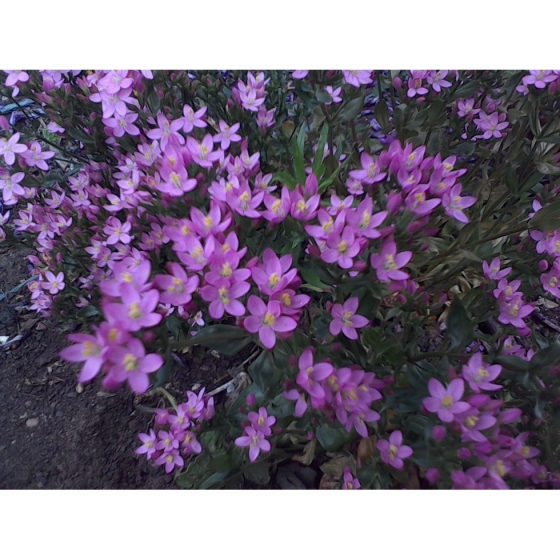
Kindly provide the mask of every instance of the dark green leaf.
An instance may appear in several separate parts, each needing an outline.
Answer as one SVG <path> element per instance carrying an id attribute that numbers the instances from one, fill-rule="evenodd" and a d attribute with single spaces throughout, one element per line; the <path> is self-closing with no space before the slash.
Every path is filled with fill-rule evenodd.
<path id="1" fill-rule="evenodd" d="M 155 376 L 156 380 L 153 387 L 160 387 L 164 385 L 168 382 L 171 372 L 173 361 L 172 352 L 169 346 L 166 352 L 164 365 L 158 370 Z"/>
<path id="2" fill-rule="evenodd" d="M 248 344 L 250 343 L 252 339 L 245 330 L 239 327 L 227 325 L 212 325 L 201 330 L 192 338 L 183 344 L 186 347 L 198 344 L 210 348 L 228 356 L 235 355 Z"/>
<path id="3" fill-rule="evenodd" d="M 269 465 L 267 461 L 263 461 L 250 466 L 244 473 L 245 479 L 258 485 L 263 486 L 267 484 L 270 480 L 269 469 Z"/>
<path id="4" fill-rule="evenodd" d="M 294 173 L 296 180 L 297 184 L 304 185 L 306 177 L 304 159 L 304 153 L 303 148 L 300 144 L 301 133 L 305 134 L 305 130 L 303 126 L 302 126 L 299 133 L 297 137 L 294 137 L 292 143 L 294 166 Z"/>
<path id="5" fill-rule="evenodd" d="M 326 424 L 322 424 L 316 429 L 315 433 L 318 443 L 327 451 L 338 451 L 347 443 L 352 439 L 351 436 L 344 427 L 333 427 Z"/>
<path id="6" fill-rule="evenodd" d="M 316 94 L 317 101 L 320 103 L 332 103 L 332 98 L 330 94 L 326 91 L 318 91 Z"/>
<path id="7" fill-rule="evenodd" d="M 560 228 L 560 200 L 556 200 L 550 204 L 540 209 L 531 219 L 528 223 L 528 226 L 537 230 L 546 232 L 553 231 Z"/>
<path id="8" fill-rule="evenodd" d="M 302 268 L 299 272 L 307 283 L 308 287 L 317 291 L 332 291 L 332 287 L 322 282 L 319 277 L 314 271 L 307 269 Z"/>
<path id="9" fill-rule="evenodd" d="M 474 339 L 474 330 L 473 325 L 460 299 L 455 296 L 451 305 L 447 319 L 446 325 L 447 329 L 447 335 L 451 341 L 450 350 L 459 349 L 463 349 Z"/>
<path id="10" fill-rule="evenodd" d="M 384 130 L 388 128 L 390 123 L 389 117 L 389 113 L 387 105 L 385 101 L 382 98 L 378 103 L 374 111 L 374 116 L 378 123 Z"/>
<path id="11" fill-rule="evenodd" d="M 553 165 L 549 163 L 542 162 L 538 162 L 537 161 L 536 166 L 539 172 L 543 173 L 545 175 L 555 175 L 560 174 L 560 167 Z"/>
<path id="12" fill-rule="evenodd" d="M 228 473 L 235 467 L 235 463 L 233 457 L 226 453 L 213 457 L 208 464 L 208 471 L 212 473 Z"/>
<path id="13" fill-rule="evenodd" d="M 286 172 L 282 171 L 276 173 L 273 177 L 271 181 L 273 183 L 278 181 L 279 182 L 286 186 L 293 191 L 297 184 L 296 180 L 293 176 Z"/>
<path id="14" fill-rule="evenodd" d="M 365 94 L 359 97 L 348 102 L 344 107 L 341 112 L 340 117 L 341 120 L 345 121 L 353 119 L 360 114 L 364 104 Z"/>
<path id="15" fill-rule="evenodd" d="M 321 131 L 314 158 L 313 165 L 313 172 L 318 179 L 320 179 L 319 169 L 322 163 L 324 155 L 324 148 L 326 144 L 328 136 L 328 131 L 329 129 L 328 124 L 324 124 Z"/>

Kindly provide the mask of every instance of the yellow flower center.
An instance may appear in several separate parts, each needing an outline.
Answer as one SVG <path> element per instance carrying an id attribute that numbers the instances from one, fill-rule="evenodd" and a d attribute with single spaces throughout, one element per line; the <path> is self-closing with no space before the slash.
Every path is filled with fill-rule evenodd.
<path id="1" fill-rule="evenodd" d="M 466 422 L 465 422 L 468 428 L 473 428 L 477 423 L 479 419 L 477 416 L 471 416 L 467 418 Z"/>
<path id="2" fill-rule="evenodd" d="M 371 213 L 367 210 L 363 212 L 362 222 L 361 220 L 360 225 L 360 229 L 364 229 L 369 226 L 371 218 Z"/>
<path id="3" fill-rule="evenodd" d="M 392 254 L 388 254 L 385 258 L 385 269 L 396 270 L 397 266 L 394 260 L 394 256 Z"/>
<path id="4" fill-rule="evenodd" d="M 129 354 L 126 354 L 123 361 L 123 365 L 125 366 L 126 371 L 130 372 L 138 368 L 139 364 L 138 358 L 132 354 L 128 353 Z"/>
<path id="5" fill-rule="evenodd" d="M 275 323 L 275 319 L 274 315 L 269 312 L 267 312 L 264 316 L 262 321 L 264 326 L 271 326 Z"/>
<path id="6" fill-rule="evenodd" d="M 442 399 L 441 403 L 443 407 L 447 409 L 451 407 L 453 403 L 453 398 L 450 396 L 446 396 Z"/>
<path id="7" fill-rule="evenodd" d="M 299 212 L 304 212 L 307 206 L 305 201 L 303 200 L 299 200 L 296 206 L 296 207 Z"/>
<path id="8" fill-rule="evenodd" d="M 222 265 L 222 269 L 220 275 L 225 278 L 231 276 L 233 272 L 231 267 L 229 263 L 227 262 Z"/>
<path id="9" fill-rule="evenodd" d="M 138 319 L 142 317 L 142 313 L 140 309 L 139 304 L 138 302 L 135 302 L 129 305 L 129 311 L 128 316 L 133 319 Z"/>
<path id="10" fill-rule="evenodd" d="M 211 228 L 213 225 L 213 221 L 211 217 L 210 216 L 206 216 L 203 221 L 205 227 L 207 228 Z"/>
<path id="11" fill-rule="evenodd" d="M 338 251 L 340 254 L 344 254 L 346 253 L 348 249 L 348 245 L 346 241 L 342 240 L 338 245 Z"/>
<path id="12" fill-rule="evenodd" d="M 228 289 L 224 287 L 223 287 L 218 290 L 220 302 L 221 301 L 224 305 L 228 305 L 230 302 Z"/>
<path id="13" fill-rule="evenodd" d="M 278 214 L 280 210 L 282 205 L 282 201 L 278 199 L 272 204 L 271 208 L 274 213 Z"/>
<path id="14" fill-rule="evenodd" d="M 290 306 L 292 302 L 289 294 L 287 293 L 283 293 L 281 297 L 281 299 L 284 305 L 286 306 Z"/>
<path id="15" fill-rule="evenodd" d="M 398 448 L 394 445 L 390 445 L 389 450 L 389 456 L 390 460 L 394 460 L 398 451 Z"/>
<path id="16" fill-rule="evenodd" d="M 272 289 L 276 287 L 281 278 L 280 277 L 277 273 L 270 274 L 268 286 Z"/>
<path id="17" fill-rule="evenodd" d="M 353 313 L 349 311 L 345 311 L 343 314 L 342 321 L 346 326 L 352 326 L 352 321 L 351 323 L 350 319 L 353 315 Z"/>

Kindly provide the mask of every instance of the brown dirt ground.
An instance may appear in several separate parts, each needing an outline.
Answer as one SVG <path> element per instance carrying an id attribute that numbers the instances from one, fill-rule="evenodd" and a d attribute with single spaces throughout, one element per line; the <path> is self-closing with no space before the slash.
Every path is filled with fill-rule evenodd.
<path id="1" fill-rule="evenodd" d="M 28 290 L 24 288 L 0 302 L 0 334 L 11 338 L 21 332 L 26 337 L 0 353 L 0 489 L 157 489 L 176 488 L 172 481 L 173 477 L 133 452 L 141 443 L 137 437 L 138 432 L 146 432 L 153 417 L 136 409 L 132 392 L 126 387 L 113 394 L 103 393 L 99 378 L 85 386 L 80 394 L 77 390 L 77 377 L 81 366 L 60 360 L 57 353 L 69 344 L 64 333 L 49 319 L 41 319 L 33 312 L 20 308 L 29 301 Z M 186 368 L 175 363 L 170 380 L 170 392 L 179 397 L 198 382 L 211 389 L 229 379 L 228 373 L 244 358 L 231 359 L 207 354 L 201 357 L 194 354 L 181 355 Z M 30 277 L 25 256 L 16 250 L 1 248 L 0 253 L 0 293 L 5 293 Z"/>

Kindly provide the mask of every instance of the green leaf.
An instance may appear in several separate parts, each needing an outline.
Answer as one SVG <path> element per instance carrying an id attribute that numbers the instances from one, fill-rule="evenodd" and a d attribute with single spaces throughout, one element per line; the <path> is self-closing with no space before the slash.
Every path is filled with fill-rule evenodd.
<path id="1" fill-rule="evenodd" d="M 281 377 L 281 372 L 279 372 L 274 361 L 272 352 L 267 350 L 263 350 L 256 360 L 247 368 L 253 382 L 259 391 L 264 394 L 272 386 L 278 383 Z"/>
<path id="2" fill-rule="evenodd" d="M 280 182 L 284 185 L 288 187 L 289 190 L 293 191 L 296 187 L 297 183 L 295 178 L 290 174 L 284 171 L 279 171 L 272 178 L 271 182 Z"/>
<path id="3" fill-rule="evenodd" d="M 541 142 L 555 144 L 560 144 L 560 135 L 553 134 L 553 135 L 546 136 L 541 138 L 537 138 L 538 141 Z"/>
<path id="4" fill-rule="evenodd" d="M 216 472 L 211 475 L 200 484 L 199 489 L 208 489 L 215 485 L 218 487 L 222 486 L 219 483 L 223 481 L 228 476 L 228 472 Z"/>
<path id="5" fill-rule="evenodd" d="M 269 469 L 269 465 L 267 461 L 262 461 L 254 464 L 244 472 L 245 479 L 258 485 L 263 486 L 267 484 L 270 480 Z"/>
<path id="6" fill-rule="evenodd" d="M 317 274 L 311 270 L 307 269 L 298 270 L 302 276 L 307 283 L 307 286 L 315 291 L 323 292 L 326 291 L 332 291 L 332 287 L 322 282 Z"/>
<path id="7" fill-rule="evenodd" d="M 161 387 L 167 383 L 169 379 L 171 372 L 173 361 L 172 352 L 169 346 L 166 351 L 165 360 L 163 365 L 157 372 L 155 376 L 156 380 L 153 387 Z"/>
<path id="8" fill-rule="evenodd" d="M 553 165 L 549 163 L 541 162 L 537 162 L 536 165 L 538 171 L 546 175 L 556 175 L 560 174 L 560 167 Z"/>
<path id="9" fill-rule="evenodd" d="M 304 159 L 303 141 L 300 142 L 303 132 L 303 139 L 305 136 L 305 130 L 303 124 L 296 138 L 295 136 L 292 141 L 293 154 L 294 166 L 294 173 L 296 180 L 297 184 L 304 185 L 306 177 Z"/>
<path id="10" fill-rule="evenodd" d="M 461 300 L 455 295 L 450 308 L 446 323 L 447 333 L 451 343 L 450 350 L 459 349 L 464 349 L 474 338 L 474 330 L 473 325 Z"/>
<path id="11" fill-rule="evenodd" d="M 520 193 L 522 193 L 528 191 L 538 184 L 543 177 L 543 174 L 535 171 L 521 187 L 520 189 Z"/>
<path id="12" fill-rule="evenodd" d="M 94 144 L 94 140 L 91 134 L 86 133 L 84 130 L 76 128 L 68 128 L 68 134 L 73 138 L 85 144 Z"/>
<path id="13" fill-rule="evenodd" d="M 224 355 L 231 356 L 236 354 L 242 349 L 250 343 L 252 339 L 244 329 L 235 326 L 218 324 L 203 328 L 193 337 L 184 343 L 184 347 L 191 346 L 197 344 L 213 349 Z"/>
<path id="14" fill-rule="evenodd" d="M 233 458 L 230 454 L 224 453 L 211 459 L 208 465 L 208 471 L 214 473 L 228 473 L 235 467 L 235 463 Z"/>
<path id="15" fill-rule="evenodd" d="M 340 114 L 340 120 L 345 121 L 353 119 L 360 114 L 364 104 L 365 95 L 361 95 L 361 96 L 346 103 Z"/>
<path id="16" fill-rule="evenodd" d="M 160 109 L 161 105 L 161 101 L 155 90 L 152 90 L 149 94 L 147 98 L 148 107 L 154 116 Z"/>
<path id="17" fill-rule="evenodd" d="M 313 163 L 313 172 L 317 178 L 321 178 L 318 172 L 323 160 L 324 152 L 324 148 L 326 144 L 328 136 L 328 131 L 329 129 L 328 124 L 325 123 L 322 128 L 316 150 Z"/>
<path id="18" fill-rule="evenodd" d="M 544 369 L 556 363 L 560 363 L 560 344 L 556 342 L 534 354 L 529 363 L 529 371 L 534 374 L 541 374 Z"/>
<path id="19" fill-rule="evenodd" d="M 497 356 L 494 360 L 497 364 L 501 365 L 505 368 L 516 373 L 527 373 L 529 366 L 529 362 L 517 356 L 510 355 L 508 356 Z"/>
<path id="20" fill-rule="evenodd" d="M 374 116 L 378 123 L 384 130 L 388 128 L 390 123 L 389 117 L 389 113 L 387 105 L 385 101 L 382 98 L 378 103 L 374 111 Z"/>
<path id="21" fill-rule="evenodd" d="M 316 98 L 319 103 L 332 103 L 332 98 L 330 94 L 326 91 L 323 90 L 321 91 L 316 92 Z"/>
<path id="22" fill-rule="evenodd" d="M 327 451 L 338 451 L 347 443 L 352 439 L 351 434 L 348 433 L 344 427 L 334 427 L 326 424 L 322 424 L 316 429 L 315 433 L 318 443 Z"/>
<path id="23" fill-rule="evenodd" d="M 528 225 L 529 227 L 545 232 L 553 231 L 560 228 L 560 200 L 557 200 L 542 208 L 529 220 Z"/>

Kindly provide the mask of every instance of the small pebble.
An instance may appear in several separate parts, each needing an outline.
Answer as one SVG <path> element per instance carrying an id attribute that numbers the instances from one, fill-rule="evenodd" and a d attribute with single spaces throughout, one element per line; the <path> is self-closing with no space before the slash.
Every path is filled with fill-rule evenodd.
<path id="1" fill-rule="evenodd" d="M 39 421 L 39 419 L 37 418 L 31 418 L 26 421 L 26 426 L 30 428 L 32 428 L 38 425 Z"/>

